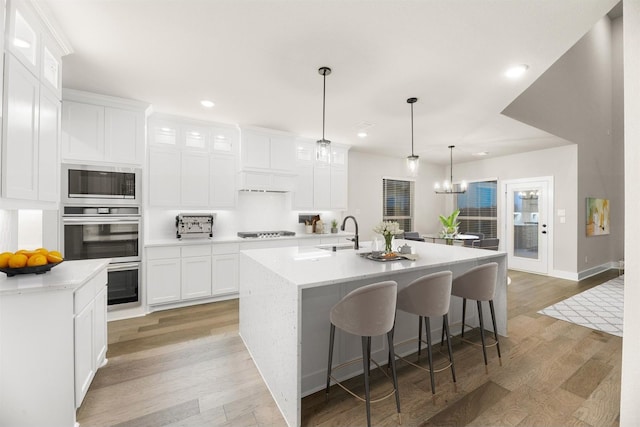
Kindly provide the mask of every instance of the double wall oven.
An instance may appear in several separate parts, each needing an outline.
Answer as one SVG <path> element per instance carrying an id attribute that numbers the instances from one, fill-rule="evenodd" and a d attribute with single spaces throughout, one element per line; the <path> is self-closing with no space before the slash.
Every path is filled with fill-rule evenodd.
<path id="1" fill-rule="evenodd" d="M 72 260 L 103 258 L 111 258 L 111 263 L 108 268 L 108 303 L 109 309 L 140 305 L 141 252 L 142 221 L 141 216 L 140 190 L 141 174 L 138 168 L 118 168 L 69 165 L 63 165 L 63 203 L 62 210 L 63 248 L 65 259 Z"/>

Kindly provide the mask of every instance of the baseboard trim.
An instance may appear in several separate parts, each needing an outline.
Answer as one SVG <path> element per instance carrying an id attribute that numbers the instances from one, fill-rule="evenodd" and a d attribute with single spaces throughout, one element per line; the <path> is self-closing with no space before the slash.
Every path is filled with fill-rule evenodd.
<path id="1" fill-rule="evenodd" d="M 607 263 L 584 270 L 578 273 L 579 281 L 596 275 L 610 269 L 618 269 L 618 262 L 612 261 Z"/>

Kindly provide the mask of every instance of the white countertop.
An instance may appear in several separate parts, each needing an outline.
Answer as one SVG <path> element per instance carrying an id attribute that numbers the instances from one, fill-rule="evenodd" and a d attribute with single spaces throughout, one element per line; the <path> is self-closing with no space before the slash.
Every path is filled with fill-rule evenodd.
<path id="1" fill-rule="evenodd" d="M 241 252 L 250 257 L 285 279 L 301 288 L 306 288 L 333 284 L 353 280 L 383 276 L 391 272 L 415 269 L 422 269 L 461 262 L 485 259 L 507 255 L 503 252 L 426 242 L 408 241 L 397 239 L 393 245 L 400 246 L 405 243 L 412 247 L 412 252 L 420 257 L 416 261 L 402 260 L 383 262 L 370 260 L 356 254 L 370 251 L 371 242 L 362 242 L 359 250 L 345 249 L 334 252 L 313 247 L 288 247 L 268 249 L 254 249 Z"/>
<path id="2" fill-rule="evenodd" d="M 220 236 L 214 236 L 213 238 L 201 237 L 184 237 L 180 239 L 175 238 L 171 239 L 151 239 L 144 243 L 144 247 L 183 245 L 217 244 L 222 243 L 237 243 L 263 241 L 277 241 L 316 238 L 345 237 L 352 237 L 354 233 L 341 231 L 337 233 L 323 233 L 319 234 L 315 233 L 297 233 L 293 236 L 286 236 L 270 238 L 242 238 L 236 235 Z"/>
<path id="3" fill-rule="evenodd" d="M 0 296 L 5 295 L 26 293 L 27 292 L 42 292 L 66 289 L 75 289 L 81 286 L 108 265 L 111 259 L 105 259 L 84 260 L 72 261 L 65 261 L 43 274 L 25 274 L 9 277 L 5 274 L 0 272 Z"/>

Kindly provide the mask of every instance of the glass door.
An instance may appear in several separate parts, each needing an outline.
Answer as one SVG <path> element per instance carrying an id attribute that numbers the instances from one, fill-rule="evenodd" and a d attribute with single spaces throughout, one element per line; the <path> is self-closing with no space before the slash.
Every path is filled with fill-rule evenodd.
<path id="1" fill-rule="evenodd" d="M 547 254 L 550 229 L 547 219 L 548 218 L 549 182 L 545 181 L 511 182 L 506 184 L 506 205 L 507 209 L 506 224 L 506 246 L 509 258 L 508 262 L 509 268 L 543 274 L 547 274 L 548 270 L 548 254 Z"/>

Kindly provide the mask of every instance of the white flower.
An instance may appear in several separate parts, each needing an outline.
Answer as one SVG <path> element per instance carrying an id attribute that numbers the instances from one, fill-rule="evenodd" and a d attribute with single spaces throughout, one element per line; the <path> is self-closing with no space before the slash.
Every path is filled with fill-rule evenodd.
<path id="1" fill-rule="evenodd" d="M 403 233 L 403 230 L 401 230 L 398 223 L 394 221 L 382 221 L 375 227 L 373 229 L 374 232 L 379 234 L 386 235 L 393 235 Z"/>

